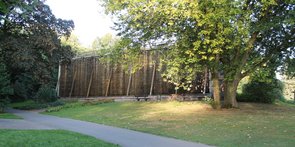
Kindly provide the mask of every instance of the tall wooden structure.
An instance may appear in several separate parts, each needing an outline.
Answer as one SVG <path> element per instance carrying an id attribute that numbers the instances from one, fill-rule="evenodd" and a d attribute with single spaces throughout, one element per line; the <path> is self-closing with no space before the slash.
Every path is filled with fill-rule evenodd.
<path id="1" fill-rule="evenodd" d="M 85 97 L 108 96 L 113 96 L 144 95 L 172 94 L 175 92 L 174 87 L 172 84 L 162 81 L 161 73 L 158 69 L 159 64 L 157 64 L 159 59 L 155 56 L 148 52 L 141 56 L 141 61 L 143 64 L 142 68 L 133 74 L 123 69 L 121 65 L 114 68 L 109 65 L 104 65 L 100 62 L 98 57 L 84 57 L 80 58 L 72 59 L 71 63 L 66 64 L 61 62 L 59 69 L 59 76 L 57 90 L 58 88 L 58 95 L 61 97 Z M 201 74 L 196 78 L 195 85 L 196 88 L 192 90 L 192 93 L 203 93 L 205 88 L 205 92 L 209 92 L 209 78 L 208 74 Z M 204 80 L 204 76 L 206 76 L 206 80 Z M 206 88 L 203 86 L 206 85 Z"/>

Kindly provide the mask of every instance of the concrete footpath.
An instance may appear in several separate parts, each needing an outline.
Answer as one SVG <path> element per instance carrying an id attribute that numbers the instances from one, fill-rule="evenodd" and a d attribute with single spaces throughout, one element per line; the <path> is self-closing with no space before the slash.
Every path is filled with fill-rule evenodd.
<path id="1" fill-rule="evenodd" d="M 37 112 L 17 110 L 12 109 L 7 111 L 23 118 L 23 120 L 16 120 L 0 119 L 0 128 L 15 129 L 59 129 L 72 131 L 87 135 L 112 143 L 117 144 L 123 147 L 208 147 L 208 145 L 186 141 L 165 137 L 125 129 L 103 125 L 77 120 L 47 115 L 40 114 Z"/>

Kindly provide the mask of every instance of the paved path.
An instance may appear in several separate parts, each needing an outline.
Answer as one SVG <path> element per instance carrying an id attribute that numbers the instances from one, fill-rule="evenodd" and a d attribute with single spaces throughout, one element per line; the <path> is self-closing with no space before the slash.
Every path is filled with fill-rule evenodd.
<path id="1" fill-rule="evenodd" d="M 103 125 L 77 120 L 65 118 L 56 117 L 56 116 L 43 115 L 36 112 L 16 110 L 10 110 L 8 111 L 23 118 L 23 120 L 14 120 L 0 119 L 0 128 L 5 128 L 28 129 L 60 129 L 72 131 L 91 136 L 95 137 L 102 140 L 116 144 L 118 144 L 123 147 L 209 147 L 206 145 L 170 138 L 149 134 L 120 128 Z"/>

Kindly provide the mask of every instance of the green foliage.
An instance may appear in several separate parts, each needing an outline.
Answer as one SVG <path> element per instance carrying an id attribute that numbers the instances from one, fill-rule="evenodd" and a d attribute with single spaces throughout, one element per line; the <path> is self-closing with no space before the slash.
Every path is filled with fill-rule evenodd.
<path id="1" fill-rule="evenodd" d="M 126 72 L 133 73 L 140 69 L 142 66 L 142 62 L 139 61 L 139 59 L 142 54 L 142 52 L 136 48 L 131 48 L 129 45 L 130 41 L 129 39 L 120 39 L 111 35 L 112 34 L 106 34 L 106 35 L 100 38 L 99 37 L 94 41 L 91 48 L 98 52 L 100 62 L 107 66 L 113 67 L 115 69 L 118 65 L 122 66 L 122 67 Z M 126 48 L 128 45 L 129 47 L 128 49 Z"/>
<path id="2" fill-rule="evenodd" d="M 31 99 L 35 93 L 34 94 L 35 89 L 38 85 L 37 83 L 32 76 L 32 75 L 25 73 L 24 73 L 15 77 L 16 79 L 13 86 L 14 90 L 14 95 L 12 99 L 12 101 L 19 101 L 24 100 Z"/>
<path id="3" fill-rule="evenodd" d="M 69 108 L 73 108 L 76 107 L 81 106 L 81 103 L 70 103 L 68 104 L 63 105 L 59 106 L 56 106 L 50 107 L 45 110 L 45 112 L 55 112 L 59 111 L 63 109 Z"/>
<path id="4" fill-rule="evenodd" d="M 8 98 L 0 98 L 0 113 L 3 113 L 5 108 L 6 108 L 9 103 L 9 102 Z"/>
<path id="5" fill-rule="evenodd" d="M 60 106 L 65 105 L 65 102 L 58 100 L 53 102 L 45 103 L 44 102 L 40 103 L 32 100 L 28 100 L 26 101 L 13 103 L 12 102 L 10 106 L 16 109 L 26 110 L 30 110 L 41 109 L 51 107 L 56 107 Z"/>
<path id="6" fill-rule="evenodd" d="M 65 36 L 61 37 L 61 42 L 62 46 L 67 46 L 71 47 L 71 49 L 77 56 L 82 55 L 85 51 L 86 53 L 88 49 L 82 46 L 80 42 L 79 41 L 78 37 L 72 33 L 69 37 Z"/>
<path id="7" fill-rule="evenodd" d="M 253 79 L 248 83 L 244 85 L 243 84 L 243 89 L 241 94 L 239 94 L 238 99 L 238 101 L 249 102 L 253 102 L 270 103 L 274 103 L 276 99 L 284 100 L 283 92 L 284 86 L 282 82 L 276 79 L 273 78 L 266 81 L 261 81 L 257 79 Z"/>
<path id="8" fill-rule="evenodd" d="M 12 95 L 13 94 L 13 90 L 10 84 L 10 78 L 6 70 L 6 66 L 2 63 L 0 63 L 0 113 L 4 111 L 4 109 L 7 105 L 9 103 L 8 96 Z"/>
<path id="9" fill-rule="evenodd" d="M 111 49 L 118 43 L 119 39 L 115 37 L 111 34 L 108 33 L 101 37 L 97 37 L 93 42 L 92 45 L 92 49 L 97 50 L 103 50 L 107 49 L 105 50 Z"/>
<path id="10" fill-rule="evenodd" d="M 106 8 L 106 12 L 117 16 L 116 27 L 120 32 L 122 39 L 130 39 L 131 41 L 127 47 L 132 46 L 147 47 L 162 50 L 164 55 L 162 60 L 167 66 L 163 75 L 165 79 L 179 87 L 186 89 L 190 89 L 190 83 L 197 72 L 202 71 L 205 66 L 212 72 L 216 73 L 222 71 L 224 76 L 225 82 L 233 84 L 235 89 L 240 79 L 254 72 L 258 69 L 275 69 L 284 63 L 291 52 L 295 50 L 295 38 L 294 34 L 295 18 L 294 14 L 295 8 L 293 1 L 279 1 L 271 0 L 267 1 L 237 0 L 239 1 L 227 0 L 194 1 L 188 0 L 153 0 L 149 1 L 143 0 L 123 0 L 119 1 L 115 0 L 104 0 L 103 4 Z M 227 101 L 233 102 L 231 97 L 226 96 Z M 230 87 L 224 89 L 231 91 Z"/>
<path id="11" fill-rule="evenodd" d="M 100 38 L 96 38 L 92 45 L 92 48 L 97 51 L 99 56 L 100 56 L 99 60 L 106 65 L 111 65 L 111 67 L 116 67 L 120 62 L 122 58 L 122 51 L 124 51 L 120 47 L 119 39 L 118 39 L 114 37 L 110 34 L 106 34 L 106 35 Z"/>
<path id="12" fill-rule="evenodd" d="M 36 102 L 32 100 L 28 100 L 23 102 L 12 103 L 11 106 L 16 109 L 25 110 L 33 110 L 45 108 L 47 107 L 47 105 L 43 103 L 41 104 Z"/>
<path id="13" fill-rule="evenodd" d="M 35 96 L 35 100 L 40 103 L 43 103 L 52 102 L 56 101 L 58 97 L 57 98 L 56 90 L 50 86 L 48 85 L 42 85 L 37 92 Z"/>
<path id="14" fill-rule="evenodd" d="M 97 99 L 88 101 L 84 101 L 83 100 L 82 105 L 96 105 L 106 103 L 116 102 L 115 101 L 114 99 L 110 99 L 106 98 L 108 99 Z"/>
<path id="15" fill-rule="evenodd" d="M 5 63 L 7 71 L 10 75 L 10 84 L 14 86 L 15 94 L 12 100 L 21 99 L 21 100 L 32 98 L 41 85 L 47 84 L 51 85 L 56 84 L 57 78 L 56 79 L 58 65 L 60 60 L 66 61 L 73 57 L 73 53 L 69 47 L 61 46 L 60 39 L 61 36 L 69 36 L 74 26 L 73 21 L 69 20 L 64 20 L 56 18 L 52 13 L 49 7 L 45 4 L 43 0 L 15 0 L 11 1 L 0 2 L 0 5 L 5 7 L 0 9 L 0 55 L 1 63 Z"/>
<path id="16" fill-rule="evenodd" d="M 92 100 L 86 100 L 79 102 L 64 103 L 64 105 L 60 105 L 56 106 L 51 105 L 50 107 L 45 110 L 45 112 L 55 112 L 59 111 L 63 109 L 72 108 L 82 106 L 86 106 L 97 105 L 106 103 L 110 103 L 114 102 L 114 99 L 96 99 Z"/>
<path id="17" fill-rule="evenodd" d="M 285 68 L 285 73 L 284 74 L 291 78 L 294 78 L 295 76 L 295 60 L 293 57 L 292 59 L 288 59 L 285 66 L 286 70 Z M 295 50 L 294 53 L 295 55 Z"/>

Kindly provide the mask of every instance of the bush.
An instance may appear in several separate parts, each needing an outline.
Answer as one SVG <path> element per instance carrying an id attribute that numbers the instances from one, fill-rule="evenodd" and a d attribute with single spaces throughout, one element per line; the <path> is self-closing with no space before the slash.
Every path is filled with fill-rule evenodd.
<path id="1" fill-rule="evenodd" d="M 83 106 L 82 103 L 76 102 L 78 103 L 71 103 L 59 106 L 51 107 L 48 108 L 44 111 L 47 112 L 56 112 L 66 108 L 71 108 L 79 106 Z"/>
<path id="2" fill-rule="evenodd" d="M 96 105 L 106 103 L 110 103 L 116 101 L 114 99 L 106 98 L 104 99 L 103 97 L 102 99 L 84 100 L 82 99 L 81 103 L 82 101 L 82 105 Z"/>
<path id="3" fill-rule="evenodd" d="M 78 102 L 76 102 L 68 103 L 64 105 L 53 107 L 55 106 L 50 107 L 45 110 L 45 112 L 55 112 L 59 111 L 63 109 L 76 107 L 80 106 L 84 106 L 97 105 L 101 104 L 114 102 L 114 99 L 107 98 L 105 99 L 90 99 L 88 100 L 82 99 Z"/>
<path id="4" fill-rule="evenodd" d="M 10 79 L 8 74 L 6 70 L 6 66 L 4 64 L 0 63 L 0 113 L 4 111 L 5 108 L 9 102 L 8 97 L 9 96 L 13 94 L 13 90 L 11 86 L 10 85 Z"/>
<path id="5" fill-rule="evenodd" d="M 27 100 L 27 101 L 15 103 L 12 103 L 11 106 L 16 109 L 27 110 L 41 109 L 51 107 L 55 107 L 65 105 L 65 102 L 58 100 L 54 102 L 46 103 L 39 103 L 35 101 L 31 100 Z"/>
<path id="6" fill-rule="evenodd" d="M 27 100 L 27 101 L 15 103 L 12 103 L 11 106 L 16 109 L 27 110 L 39 109 L 47 107 L 47 105 L 45 104 L 41 104 L 36 102 L 32 100 Z"/>
<path id="7" fill-rule="evenodd" d="M 55 89 L 54 89 L 51 87 L 47 85 L 42 85 L 37 92 L 35 96 L 36 101 L 40 103 L 43 103 L 52 102 L 56 101 L 58 97 L 57 96 Z"/>
<path id="8" fill-rule="evenodd" d="M 14 90 L 14 96 L 12 100 L 14 102 L 27 100 L 33 97 L 31 96 L 34 95 L 37 90 L 38 85 L 36 85 L 36 81 L 34 81 L 32 76 L 25 73 L 22 73 L 22 74 L 15 77 L 16 79 L 13 86 Z"/>
<path id="9" fill-rule="evenodd" d="M 253 80 L 243 86 L 242 91 L 242 93 L 237 96 L 238 101 L 247 102 L 255 102 L 268 103 L 272 103 L 277 99 L 284 99 L 283 94 L 283 89 L 284 87 L 282 82 L 274 78 L 264 82 L 256 80 Z"/>
<path id="10" fill-rule="evenodd" d="M 53 107 L 66 105 L 65 104 L 65 102 L 60 100 L 59 100 L 49 103 L 48 104 L 49 107 Z"/>

